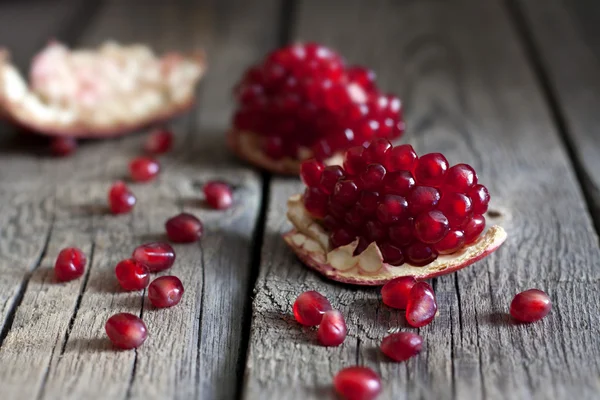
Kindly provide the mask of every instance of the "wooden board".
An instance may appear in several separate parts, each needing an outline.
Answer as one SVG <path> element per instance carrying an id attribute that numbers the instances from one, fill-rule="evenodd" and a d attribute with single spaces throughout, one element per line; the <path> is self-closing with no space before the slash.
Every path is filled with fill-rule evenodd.
<path id="1" fill-rule="evenodd" d="M 599 305 L 600 252 L 594 230 L 577 182 L 542 93 L 502 1 L 463 0 L 450 3 L 434 1 L 404 2 L 396 1 L 378 2 L 305 0 L 298 4 L 294 38 L 320 41 L 339 49 L 351 62 L 364 63 L 375 68 L 382 87 L 400 94 L 405 104 L 409 134 L 403 139 L 415 145 L 419 153 L 443 151 L 452 163 L 465 162 L 473 165 L 493 195 L 491 222 L 503 224 L 510 236 L 498 253 L 462 272 L 433 280 L 441 312 L 432 324 L 419 330 L 425 341 L 423 353 L 406 364 L 389 363 L 377 348 L 389 328 L 407 329 L 401 313 L 382 306 L 378 289 L 350 287 L 328 282 L 303 267 L 285 246 L 280 235 L 290 227 L 285 218 L 285 199 L 303 189 L 297 180 L 275 179 L 271 188 L 267 225 L 255 300 L 245 386 L 247 399 L 283 398 L 305 399 L 332 398 L 331 377 L 341 368 L 359 363 L 369 365 L 382 375 L 385 399 L 508 398 L 595 398 L 600 370 Z M 339 348 L 318 347 L 313 329 L 300 328 L 290 313 L 295 297 L 306 289 L 322 292 L 346 317 L 350 334 Z M 551 315 L 537 324 L 516 326 L 506 314 L 513 294 L 532 287 L 546 290 L 555 302 Z"/>

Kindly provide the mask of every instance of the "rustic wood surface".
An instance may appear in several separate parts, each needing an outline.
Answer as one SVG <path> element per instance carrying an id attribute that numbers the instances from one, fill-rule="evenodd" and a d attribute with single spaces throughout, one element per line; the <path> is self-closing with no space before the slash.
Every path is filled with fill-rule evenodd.
<path id="1" fill-rule="evenodd" d="M 330 379 L 341 368 L 359 363 L 371 366 L 381 374 L 384 384 L 382 399 L 504 399 L 594 399 L 600 391 L 600 249 L 588 207 L 599 221 L 597 117 L 597 26 L 600 10 L 589 1 L 490 0 L 422 1 L 217 0 L 165 2 L 103 1 L 32 1 L 0 3 L 0 46 L 8 47 L 21 68 L 52 35 L 77 45 L 96 45 L 107 39 L 147 42 L 158 50 L 205 48 L 209 56 L 209 71 L 201 86 L 198 107 L 172 125 L 178 140 L 174 151 L 160 160 L 165 169 L 156 183 L 131 185 L 140 202 L 132 214 L 115 218 L 106 212 L 106 193 L 113 180 L 125 178 L 127 161 L 140 152 L 144 133 L 117 140 L 85 142 L 73 157 L 57 160 L 46 155 L 46 142 L 2 125 L 0 136 L 0 399 L 293 399 L 334 398 Z M 224 138 L 233 106 L 229 91 L 246 66 L 288 38 L 320 41 L 339 50 L 351 61 L 374 67 L 382 86 L 402 96 L 409 132 L 403 140 L 412 143 L 420 153 L 442 150 L 452 163 L 471 163 L 493 195 L 491 221 L 502 224 L 510 234 L 507 242 L 495 255 L 462 272 L 433 280 L 441 312 L 432 324 L 419 330 L 425 341 L 423 354 L 405 364 L 389 363 L 377 348 L 388 329 L 408 329 L 400 313 L 382 306 L 378 289 L 351 287 L 329 282 L 300 265 L 279 236 L 290 227 L 285 218 L 285 199 L 302 189 L 298 179 L 272 178 L 235 161 L 225 148 Z M 163 238 L 163 221 L 184 209 L 202 218 L 207 233 L 199 245 L 176 246 L 177 261 L 171 272 L 183 280 L 186 292 L 179 307 L 157 312 L 140 293 L 120 292 L 112 268 L 140 243 Z M 305 289 L 322 291 L 346 317 L 350 334 L 343 345 L 334 349 L 317 346 L 315 331 L 298 326 L 290 312 L 294 298 Z M 143 316 L 151 336 L 138 351 L 114 351 L 104 334 L 104 323 L 111 314 L 127 311 Z M 546 290 L 555 302 L 551 315 L 537 324 L 515 325 L 506 314 L 512 295 L 531 286 Z M 89 255 L 85 278 L 67 283 L 56 283 L 51 268 L 58 251 L 65 246 L 79 246 Z M 201 183 L 217 177 L 234 184 L 236 205 L 225 213 L 206 210 L 202 203 Z"/>

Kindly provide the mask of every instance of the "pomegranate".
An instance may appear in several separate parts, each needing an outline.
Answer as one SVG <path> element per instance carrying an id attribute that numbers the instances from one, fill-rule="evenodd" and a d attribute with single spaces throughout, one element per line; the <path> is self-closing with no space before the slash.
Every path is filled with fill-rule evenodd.
<path id="1" fill-rule="evenodd" d="M 338 372 L 334 378 L 333 384 L 336 392 L 342 399 L 351 400 L 373 400 L 381 393 L 381 379 L 372 369 L 362 366 L 354 366 L 345 368 Z"/>
<path id="2" fill-rule="evenodd" d="M 162 154 L 166 153 L 170 151 L 172 147 L 174 139 L 173 134 L 171 131 L 164 129 L 159 129 L 150 134 L 147 138 L 144 144 L 144 149 L 147 153 L 154 154 Z"/>
<path id="3" fill-rule="evenodd" d="M 411 276 L 405 276 L 403 277 L 395 278 L 384 285 L 381 291 L 383 303 L 390 307 L 400 309 L 406 309 L 410 292 L 416 282 L 415 278 Z"/>
<path id="4" fill-rule="evenodd" d="M 295 301 L 293 307 L 293 312 L 296 320 L 301 324 L 307 326 L 315 326 L 320 324 L 324 314 L 332 309 L 330 302 L 321 294 L 315 291 L 308 291 L 299 295 Z"/>
<path id="5" fill-rule="evenodd" d="M 390 358 L 397 362 L 405 361 L 421 352 L 423 340 L 422 337 L 417 334 L 408 332 L 399 332 L 386 336 L 383 340 L 380 347 L 383 353 Z"/>
<path id="6" fill-rule="evenodd" d="M 145 323 L 138 317 L 129 313 L 120 313 L 114 315 L 108 319 L 105 325 L 105 332 L 115 347 L 126 349 L 132 349 L 141 346 L 147 338 L 147 329 Z"/>
<path id="7" fill-rule="evenodd" d="M 71 137 L 58 137 L 52 139 L 50 147 L 52 154 L 58 157 L 64 157 L 70 155 L 76 151 L 77 147 L 77 140 Z"/>
<path id="8" fill-rule="evenodd" d="M 513 299 L 510 306 L 510 313 L 513 318 L 518 321 L 528 323 L 537 321 L 542 319 L 550 312 L 552 305 L 550 298 L 545 292 L 537 289 L 530 289 L 516 295 Z"/>
<path id="9" fill-rule="evenodd" d="M 141 290 L 147 287 L 149 282 L 149 272 L 147 267 L 134 259 L 127 259 L 118 263 L 115 268 L 115 273 L 118 281 L 122 288 L 128 291 Z"/>
<path id="10" fill-rule="evenodd" d="M 111 187 L 109 193 L 108 201 L 110 209 L 113 214 L 120 214 L 127 213 L 131 211 L 135 205 L 137 200 L 135 196 L 129 189 L 127 185 L 122 181 L 116 181 Z"/>
<path id="11" fill-rule="evenodd" d="M 63 281 L 69 281 L 78 278 L 84 274 L 86 264 L 87 260 L 85 255 L 79 248 L 66 248 L 61 250 L 56 260 L 54 269 L 56 280 Z"/>
<path id="12" fill-rule="evenodd" d="M 465 164 L 450 166 L 443 154 L 433 153 L 419 157 L 410 145 L 393 146 L 387 139 L 379 138 L 370 142 L 367 147 L 352 147 L 345 153 L 343 166 L 326 166 L 323 162 L 313 159 L 302 162 L 301 177 L 307 188 L 302 196 L 292 196 L 288 202 L 288 218 L 295 227 L 283 237 L 304 263 L 334 280 L 362 285 L 378 285 L 400 276 L 412 276 L 419 280 L 450 273 L 473 263 L 497 249 L 507 237 L 502 227 L 493 226 L 484 234 L 485 218 L 482 214 L 487 210 L 490 197 L 485 187 L 480 184 L 473 168 Z"/>
<path id="13" fill-rule="evenodd" d="M 172 246 L 164 242 L 153 242 L 138 246 L 133 252 L 132 257 L 133 258 L 140 263 L 146 266 L 150 272 L 158 272 L 170 268 L 174 263 L 176 256 L 175 252 Z"/>
<path id="14" fill-rule="evenodd" d="M 230 145 L 239 156 L 257 165 L 275 172 L 298 173 L 299 161 L 312 156 L 322 161 L 331 161 L 350 147 L 364 144 L 376 137 L 394 139 L 400 137 L 404 131 L 401 102 L 396 96 L 382 93 L 375 83 L 375 74 L 367 68 L 359 66 L 347 66 L 340 55 L 321 45 L 314 43 L 298 43 L 278 49 L 268 54 L 264 60 L 248 69 L 234 90 L 238 108 L 233 119 L 233 128 L 230 135 Z"/>
<path id="15" fill-rule="evenodd" d="M 203 190 L 205 197 L 206 202 L 211 208 L 222 210 L 231 207 L 233 200 L 232 192 L 230 186 L 222 182 L 212 181 L 207 183 L 203 186 Z"/>
<path id="16" fill-rule="evenodd" d="M 179 303 L 184 292 L 184 288 L 179 278 L 172 276 L 163 276 L 153 280 L 148 289 L 148 298 L 153 305 L 158 308 L 165 308 L 174 306 Z"/>
<path id="17" fill-rule="evenodd" d="M 129 165 L 129 169 L 132 180 L 138 182 L 145 182 L 153 180 L 158 174 L 160 170 L 160 164 L 155 160 L 151 158 L 147 157 L 137 157 L 132 160 Z"/>
<path id="18" fill-rule="evenodd" d="M 406 307 L 406 319 L 409 324 L 414 327 L 421 327 L 430 323 L 435 317 L 437 310 L 437 304 L 434 292 L 431 286 L 425 282 L 419 282 L 414 285 L 410 291 Z"/>
<path id="19" fill-rule="evenodd" d="M 188 213 L 181 213 L 169 219 L 165 224 L 167 235 L 172 242 L 179 243 L 189 243 L 197 241 L 203 236 L 203 225 L 200 220 L 193 215 Z"/>
<path id="20" fill-rule="evenodd" d="M 317 332 L 317 336 L 320 343 L 324 346 L 339 346 L 346 339 L 347 329 L 344 317 L 338 310 L 331 310 L 324 313 Z"/>

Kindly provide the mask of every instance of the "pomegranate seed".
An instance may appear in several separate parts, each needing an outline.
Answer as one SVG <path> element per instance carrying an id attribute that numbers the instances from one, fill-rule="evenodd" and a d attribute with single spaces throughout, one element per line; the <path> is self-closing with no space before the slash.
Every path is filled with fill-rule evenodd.
<path id="1" fill-rule="evenodd" d="M 381 391 L 381 381 L 379 376 L 371 369 L 367 367 L 357 366 L 345 368 L 338 372 L 334 378 L 333 382 L 336 393 L 344 399 L 351 400 L 372 400 L 376 398 Z"/>
<path id="2" fill-rule="evenodd" d="M 415 242 L 408 246 L 405 250 L 405 254 L 406 262 L 414 266 L 423 266 L 428 264 L 432 262 L 437 258 L 437 254 L 436 254 L 431 246 L 420 242 Z"/>
<path id="3" fill-rule="evenodd" d="M 322 173 L 326 166 L 321 162 L 314 159 L 310 160 L 304 161 L 301 165 L 301 169 L 300 174 L 303 181 L 306 186 L 311 187 L 317 187 L 320 182 Z"/>
<path id="4" fill-rule="evenodd" d="M 443 182 L 448 169 L 448 162 L 442 154 L 438 153 L 431 153 L 421 156 L 417 161 L 415 169 L 415 176 L 420 184 L 433 186 L 435 187 L 440 186 Z"/>
<path id="5" fill-rule="evenodd" d="M 417 334 L 408 332 L 400 332 L 386 336 L 383 340 L 380 347 L 383 353 L 390 358 L 398 362 L 405 361 L 421 352 L 423 340 L 422 337 Z"/>
<path id="6" fill-rule="evenodd" d="M 357 185 L 351 180 L 339 180 L 335 185 L 332 197 L 332 201 L 346 205 L 350 205 L 354 204 L 357 200 L 359 195 L 359 190 Z"/>
<path id="7" fill-rule="evenodd" d="M 516 295 L 513 299 L 510 306 L 510 313 L 512 317 L 518 321 L 528 323 L 540 320 L 546 316 L 550 312 L 552 305 L 550 298 L 545 292 L 537 289 L 530 289 Z"/>
<path id="8" fill-rule="evenodd" d="M 71 137 L 57 137 L 52 139 L 50 147 L 52 154 L 56 156 L 61 157 L 67 156 L 73 153 L 77 148 L 77 140 Z"/>
<path id="9" fill-rule="evenodd" d="M 167 152 L 171 150 L 173 142 L 173 133 L 169 131 L 164 129 L 160 129 L 150 134 L 147 138 L 145 142 L 144 147 L 145 151 L 152 154 L 162 154 Z"/>
<path id="10" fill-rule="evenodd" d="M 346 172 L 351 176 L 355 176 L 363 170 L 366 165 L 365 159 L 363 157 L 364 150 L 365 150 L 363 146 L 356 146 L 358 147 L 353 147 L 348 150 L 345 155 L 343 167 Z"/>
<path id="11" fill-rule="evenodd" d="M 390 151 L 388 156 L 386 160 L 386 167 L 390 172 L 399 171 L 412 171 L 418 158 L 416 153 L 411 145 L 405 145 L 396 146 Z"/>
<path id="12" fill-rule="evenodd" d="M 61 250 L 56 260 L 54 270 L 57 280 L 62 281 L 69 281 L 78 278 L 84 274 L 86 264 L 87 260 L 85 255 L 79 248 L 66 248 Z"/>
<path id="13" fill-rule="evenodd" d="M 414 239 L 413 234 L 413 228 L 414 224 L 413 220 L 409 218 L 406 222 L 396 225 L 391 226 L 388 231 L 388 235 L 390 239 L 391 243 L 397 246 L 405 246 L 411 243 Z"/>
<path id="14" fill-rule="evenodd" d="M 438 254 L 450 254 L 454 253 L 459 250 L 464 246 L 464 233 L 459 230 L 455 230 L 449 232 L 442 240 L 436 243 L 434 247 Z"/>
<path id="15" fill-rule="evenodd" d="M 387 160 L 386 155 L 388 151 L 392 148 L 392 144 L 387 139 L 379 138 L 372 141 L 364 153 L 363 157 L 367 164 L 372 163 L 376 163 L 382 160 Z"/>
<path id="16" fill-rule="evenodd" d="M 165 308 L 174 306 L 179 303 L 184 292 L 184 288 L 179 278 L 172 276 L 164 276 L 157 278 L 152 282 L 148 288 L 148 298 L 153 305 L 158 308 Z"/>
<path id="17" fill-rule="evenodd" d="M 486 188 L 482 185 L 475 185 L 468 193 L 470 198 L 472 202 L 472 207 L 473 213 L 478 214 L 482 214 L 486 212 L 488 208 L 488 204 L 490 200 L 490 196 Z"/>
<path id="18" fill-rule="evenodd" d="M 377 190 L 381 186 L 386 175 L 386 171 L 384 166 L 380 164 L 370 164 L 360 176 L 361 187 L 367 190 Z"/>
<path id="19" fill-rule="evenodd" d="M 130 212 L 136 204 L 136 198 L 123 181 L 117 181 L 110 188 L 108 200 L 111 211 L 114 214 L 121 214 Z"/>
<path id="20" fill-rule="evenodd" d="M 481 215 L 476 215 L 468 222 L 464 229 L 464 234 L 465 244 L 469 244 L 475 242 L 479 237 L 485 228 L 485 218 Z"/>
<path id="21" fill-rule="evenodd" d="M 346 324 L 343 316 L 338 310 L 331 310 L 324 313 L 317 332 L 317 336 L 320 343 L 324 346 L 339 346 L 345 340 L 347 332 Z"/>
<path id="22" fill-rule="evenodd" d="M 141 346 L 147 338 L 147 328 L 143 321 L 138 317 L 129 313 L 120 313 L 114 315 L 108 319 L 105 325 L 105 332 L 115 347 L 126 349 L 132 349 Z"/>
<path id="23" fill-rule="evenodd" d="M 145 265 L 133 259 L 127 259 L 118 263 L 115 268 L 115 273 L 118 281 L 122 288 L 128 291 L 141 290 L 147 287 L 149 282 L 149 270 Z"/>
<path id="24" fill-rule="evenodd" d="M 310 187 L 306 189 L 303 199 L 306 210 L 312 214 L 316 218 L 324 218 L 327 212 L 327 207 L 328 199 L 326 194 L 322 192 L 319 188 L 314 187 Z"/>
<path id="25" fill-rule="evenodd" d="M 468 192 L 477 182 L 477 177 L 476 173 L 472 167 L 466 164 L 457 164 L 449 169 L 446 175 L 445 180 L 445 185 L 447 190 L 464 193 Z"/>
<path id="26" fill-rule="evenodd" d="M 449 222 L 445 215 L 439 211 L 430 211 L 419 214 L 414 222 L 415 231 L 415 235 L 417 239 L 424 243 L 436 243 L 443 239 L 449 230 Z"/>
<path id="27" fill-rule="evenodd" d="M 222 210 L 231 207 L 233 200 L 232 193 L 231 189 L 229 185 L 222 182 L 212 181 L 207 183 L 203 186 L 203 190 L 207 204 L 212 208 Z"/>
<path id="28" fill-rule="evenodd" d="M 169 219 L 165 224 L 167 235 L 172 242 L 179 243 L 191 243 L 200 240 L 203 234 L 203 226 L 201 221 L 193 215 L 186 213 L 181 213 Z"/>
<path id="29" fill-rule="evenodd" d="M 387 243 L 379 244 L 379 248 L 381 252 L 383 257 L 383 261 L 388 264 L 396 266 L 402 265 L 404 262 L 404 257 L 403 253 L 401 249 L 391 244 Z"/>
<path id="30" fill-rule="evenodd" d="M 388 282 L 382 287 L 381 291 L 383 303 L 390 307 L 398 309 L 406 309 L 409 296 L 411 289 L 416 283 L 415 277 L 410 276 L 396 278 Z"/>
<path id="31" fill-rule="evenodd" d="M 450 192 L 443 195 L 439 203 L 439 208 L 448 219 L 453 227 L 458 228 L 462 226 L 472 215 L 472 208 L 471 199 L 463 194 L 454 192 Z"/>
<path id="32" fill-rule="evenodd" d="M 387 233 L 385 227 L 378 221 L 368 221 L 365 225 L 364 233 L 364 237 L 367 239 L 368 243 L 374 242 L 378 242 L 384 239 Z"/>
<path id="33" fill-rule="evenodd" d="M 384 183 L 384 192 L 390 194 L 395 194 L 403 196 L 407 196 L 411 191 L 415 184 L 415 181 L 412 175 L 409 171 L 398 171 L 386 174 Z"/>
<path id="34" fill-rule="evenodd" d="M 375 214 L 379 204 L 379 193 L 377 192 L 362 191 L 359 197 L 357 207 L 361 214 L 365 216 L 369 216 Z"/>
<path id="35" fill-rule="evenodd" d="M 440 199 L 440 195 L 438 190 L 432 187 L 422 186 L 416 186 L 410 193 L 408 199 L 409 211 L 412 215 L 416 215 L 422 212 L 431 210 L 436 207 Z"/>
<path id="36" fill-rule="evenodd" d="M 325 168 L 322 173 L 320 183 L 320 188 L 322 192 L 328 195 L 332 193 L 336 184 L 338 180 L 342 178 L 344 175 L 342 168 L 336 165 L 330 166 Z"/>
<path id="37" fill-rule="evenodd" d="M 407 209 L 408 205 L 406 199 L 403 197 L 395 195 L 385 195 L 381 200 L 376 213 L 378 220 L 384 224 L 389 225 L 394 224 L 407 217 Z"/>
<path id="38" fill-rule="evenodd" d="M 432 287 L 425 282 L 417 282 L 412 288 L 409 294 L 406 309 L 406 317 L 407 321 L 411 326 L 419 328 L 428 324 L 434 319 L 437 311 L 437 302 Z"/>
<path id="39" fill-rule="evenodd" d="M 158 162 L 152 158 L 144 157 L 137 157 L 130 162 L 129 167 L 131 177 L 133 181 L 140 182 L 146 182 L 154 179 L 158 174 L 160 170 L 160 166 Z"/>
<path id="40" fill-rule="evenodd" d="M 330 302 L 321 294 L 315 291 L 308 291 L 299 295 L 295 301 L 293 307 L 293 311 L 296 321 L 305 326 L 315 326 L 320 324 L 323 318 L 323 315 L 328 311 L 332 310 Z"/>
<path id="41" fill-rule="evenodd" d="M 335 248 L 342 246 L 347 245 L 351 243 L 356 239 L 356 235 L 347 229 L 341 228 L 336 230 L 331 234 L 330 238 L 332 247 Z"/>
<path id="42" fill-rule="evenodd" d="M 132 254 L 132 258 L 133 258 L 140 263 L 146 266 L 150 272 L 158 272 L 170 268 L 173 264 L 176 257 L 174 249 L 168 243 L 162 242 L 152 242 L 137 247 Z"/>

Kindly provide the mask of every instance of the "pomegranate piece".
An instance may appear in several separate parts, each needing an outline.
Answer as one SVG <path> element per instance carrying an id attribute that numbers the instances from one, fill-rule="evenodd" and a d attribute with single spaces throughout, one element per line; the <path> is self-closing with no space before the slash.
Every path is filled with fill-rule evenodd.
<path id="1" fill-rule="evenodd" d="M 127 259 L 118 263 L 115 268 L 115 273 L 118 281 L 122 288 L 128 291 L 141 290 L 147 287 L 149 282 L 149 272 L 147 267 L 134 259 Z"/>
<path id="2" fill-rule="evenodd" d="M 537 321 L 542 319 L 550 312 L 552 305 L 550 298 L 545 292 L 537 289 L 530 289 L 516 295 L 513 299 L 510 306 L 510 313 L 512 317 L 518 321 L 528 323 Z"/>
<path id="3" fill-rule="evenodd" d="M 153 305 L 158 308 L 165 308 L 174 306 L 179 303 L 184 292 L 184 289 L 180 279 L 174 276 L 164 276 L 157 278 L 152 282 L 148 288 L 148 298 Z"/>
<path id="4" fill-rule="evenodd" d="M 345 340 L 347 333 L 347 329 L 344 317 L 338 310 L 331 310 L 324 313 L 317 332 L 317 336 L 320 343 L 324 346 L 339 346 Z"/>
<path id="5" fill-rule="evenodd" d="M 233 200 L 232 191 L 229 185 L 222 182 L 212 181 L 207 183 L 203 186 L 203 190 L 207 204 L 212 208 L 222 210 L 231 207 Z"/>
<path id="6" fill-rule="evenodd" d="M 147 329 L 145 323 L 138 317 L 129 313 L 120 313 L 112 316 L 108 319 L 105 325 L 105 330 L 107 335 L 113 344 L 115 346 L 122 349 L 132 349 L 141 346 L 147 338 Z"/>
<path id="7" fill-rule="evenodd" d="M 175 261 L 176 255 L 172 246 L 164 242 L 153 242 L 138 246 L 134 251 L 132 255 L 134 259 L 148 268 L 149 272 L 158 272 L 170 268 Z"/>
<path id="8" fill-rule="evenodd" d="M 381 290 L 383 303 L 390 307 L 398 309 L 406 309 L 410 292 L 416 282 L 415 278 L 411 276 L 406 276 L 393 279 L 384 285 Z"/>
<path id="9" fill-rule="evenodd" d="M 165 224 L 167 235 L 172 242 L 179 243 L 191 243 L 200 240 L 203 234 L 203 224 L 198 218 L 191 214 L 187 213 L 181 213 L 169 219 Z"/>
<path id="10" fill-rule="evenodd" d="M 406 307 L 406 318 L 408 323 L 412 326 L 418 328 L 429 324 L 435 317 L 437 310 L 437 304 L 434 292 L 431 286 L 425 282 L 417 282 L 412 288 L 409 295 Z"/>
<path id="11" fill-rule="evenodd" d="M 324 314 L 332 309 L 330 302 L 321 294 L 315 291 L 307 291 L 299 295 L 295 301 L 293 307 L 293 313 L 297 322 L 306 326 L 316 326 L 321 323 Z"/>
<path id="12" fill-rule="evenodd" d="M 405 361 L 421 352 L 423 340 L 422 337 L 417 334 L 406 332 L 400 332 L 386 336 L 383 340 L 380 347 L 383 353 L 390 358 L 397 362 Z"/>
<path id="13" fill-rule="evenodd" d="M 345 368 L 338 372 L 334 378 L 333 384 L 336 392 L 342 399 L 351 400 L 373 400 L 381 393 L 381 380 L 378 374 L 368 367 L 358 366 Z"/>
<path id="14" fill-rule="evenodd" d="M 140 182 L 145 182 L 153 180 L 158 174 L 160 170 L 160 165 L 157 161 L 152 158 L 146 157 L 137 157 L 130 162 L 129 167 L 130 174 L 133 181 Z"/>
<path id="15" fill-rule="evenodd" d="M 69 281 L 78 278 L 84 274 L 86 264 L 87 260 L 85 255 L 79 248 L 66 248 L 61 250 L 56 260 L 54 268 L 55 276 L 59 281 Z"/>
<path id="16" fill-rule="evenodd" d="M 131 211 L 135 205 L 137 200 L 135 196 L 129 189 L 127 185 L 122 181 L 116 181 L 111 187 L 109 192 L 108 201 L 110 209 L 113 214 L 120 214 L 127 213 Z"/>
<path id="17" fill-rule="evenodd" d="M 159 129 L 150 134 L 147 138 L 144 144 L 144 150 L 148 153 L 157 155 L 166 153 L 170 151 L 172 147 L 174 139 L 171 131 L 164 129 Z"/>
<path id="18" fill-rule="evenodd" d="M 77 148 L 77 140 L 71 137 L 57 137 L 52 139 L 50 146 L 51 152 L 54 155 L 58 157 L 64 157 L 74 153 Z"/>

